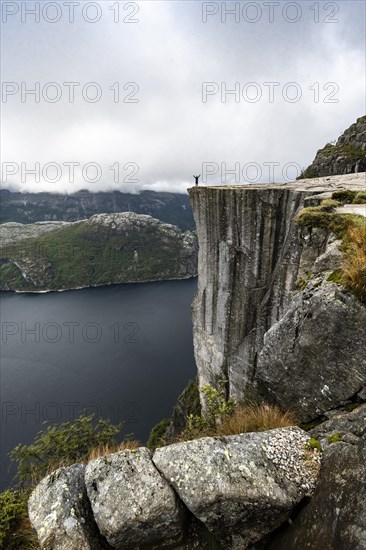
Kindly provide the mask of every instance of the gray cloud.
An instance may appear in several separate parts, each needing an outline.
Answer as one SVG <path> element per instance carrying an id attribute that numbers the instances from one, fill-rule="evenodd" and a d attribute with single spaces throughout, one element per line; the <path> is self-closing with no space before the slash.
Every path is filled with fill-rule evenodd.
<path id="1" fill-rule="evenodd" d="M 364 3 L 349 0 L 341 2 L 319 3 L 319 23 L 314 22 L 313 2 L 298 2 L 303 15 L 297 23 L 290 23 L 283 18 L 282 9 L 292 18 L 296 12 L 289 2 L 275 3 L 275 21 L 269 23 L 267 3 L 257 2 L 263 13 L 258 23 L 235 22 L 232 15 L 222 24 L 219 12 L 202 23 L 202 2 L 165 1 L 139 2 L 138 24 L 114 23 L 111 7 L 115 2 L 98 2 L 103 15 L 97 24 L 85 22 L 76 9 L 75 22 L 70 24 L 65 16 L 54 25 L 45 21 L 22 23 L 19 14 L 10 17 L 3 27 L 3 82 L 25 82 L 30 89 L 38 81 L 41 87 L 51 81 L 61 85 L 62 97 L 57 103 L 36 102 L 30 97 L 22 104 L 19 93 L 11 97 L 2 106 L 3 117 L 2 162 L 25 163 L 27 169 L 39 161 L 41 169 L 49 162 L 57 162 L 62 170 L 60 182 L 50 183 L 40 174 L 39 184 L 30 175 L 22 183 L 20 171 L 8 176 L 6 185 L 16 185 L 25 190 L 73 191 L 81 188 L 135 190 L 146 188 L 184 192 L 191 183 L 193 173 L 201 173 L 205 162 L 218 167 L 217 173 L 206 180 L 210 184 L 221 182 L 221 164 L 225 163 L 228 170 L 239 164 L 241 180 L 254 178 L 258 172 L 253 163 L 261 168 L 260 181 L 269 181 L 269 171 L 264 163 L 276 163 L 274 174 L 276 181 L 285 179 L 284 168 L 289 161 L 302 168 L 310 163 L 319 147 L 335 138 L 364 112 Z M 241 95 L 237 104 L 232 94 L 222 103 L 219 92 L 202 102 L 202 82 L 226 83 L 228 90 L 240 82 L 240 93 L 248 82 L 256 82 L 263 97 L 256 103 L 245 101 Z M 135 81 L 139 85 L 138 103 L 115 103 L 110 85 Z M 89 103 L 81 97 L 80 89 L 88 82 L 97 82 L 103 94 L 99 103 Z M 90 162 L 99 164 L 103 174 L 96 184 L 84 179 L 81 168 Z M 288 82 L 295 82 L 303 95 L 298 102 L 287 102 L 282 95 Z M 68 103 L 65 82 L 79 82 L 74 103 Z M 70 183 L 65 162 L 77 162 L 74 182 Z M 274 103 L 269 102 L 267 82 L 277 82 Z M 331 16 L 333 5 L 339 8 L 338 23 L 325 23 L 324 19 Z M 119 162 L 121 173 L 120 182 L 114 182 L 114 172 L 109 167 Z M 128 178 L 133 169 L 125 163 L 136 163 L 140 169 L 135 176 Z M 132 9 L 121 2 L 121 13 L 124 18 Z M 286 175 L 294 178 L 298 173 L 293 166 Z M 131 86 L 121 92 L 124 96 L 134 90 Z M 327 97 L 339 100 L 335 103 L 323 102 Z M 290 97 L 297 90 L 289 86 Z M 250 87 L 247 94 L 253 94 L 256 88 Z M 65 10 L 64 2 L 59 2 L 60 9 Z M 319 102 L 313 101 L 318 90 Z M 249 2 L 240 2 L 242 9 Z"/>

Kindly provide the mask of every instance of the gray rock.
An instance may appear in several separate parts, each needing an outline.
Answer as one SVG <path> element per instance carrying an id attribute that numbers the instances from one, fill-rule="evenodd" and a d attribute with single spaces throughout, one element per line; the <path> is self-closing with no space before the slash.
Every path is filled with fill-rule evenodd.
<path id="1" fill-rule="evenodd" d="M 298 550 L 303 548 L 309 550 L 366 550 L 366 443 L 361 441 L 357 446 L 344 443 L 333 444 L 325 450 L 318 483 L 314 496 L 296 517 L 292 517 L 292 524 L 277 535 L 265 549 L 270 550 Z"/>
<path id="2" fill-rule="evenodd" d="M 110 548 L 99 534 L 91 513 L 90 505 L 87 498 L 84 477 L 85 466 L 78 464 L 65 468 L 60 468 L 42 480 L 31 494 L 28 505 L 29 515 L 30 520 L 37 533 L 42 550 L 106 550 Z"/>
<path id="3" fill-rule="evenodd" d="M 189 190 L 196 224 L 199 243 L 198 288 L 192 307 L 194 330 L 194 348 L 200 386 L 208 383 L 216 387 L 218 377 L 228 379 L 228 394 L 241 399 L 245 395 L 254 393 L 258 356 L 262 349 L 266 332 L 282 318 L 291 303 L 296 280 L 312 267 L 317 257 L 324 252 L 330 238 L 327 232 L 313 231 L 307 235 L 307 243 L 293 219 L 308 197 L 344 189 L 363 190 L 365 174 L 358 174 L 301 180 L 282 184 L 260 184 L 218 187 L 196 187 Z"/>
<path id="4" fill-rule="evenodd" d="M 265 400 L 295 412 L 299 420 L 304 422 L 312 419 L 348 400 L 366 386 L 366 359 L 364 347 L 366 334 L 366 307 L 353 296 L 338 285 L 326 284 L 312 290 L 299 293 L 282 319 L 268 331 L 265 337 L 263 349 L 259 355 L 256 376 L 258 394 Z"/>
<path id="5" fill-rule="evenodd" d="M 156 450 L 153 457 L 154 463 L 174 488 L 187 507 L 221 542 L 225 549 L 244 549 L 277 527 L 287 519 L 293 507 L 307 494 L 312 493 L 319 466 L 320 456 L 318 452 L 305 449 L 310 436 L 298 428 L 284 428 L 261 433 L 250 433 L 226 437 L 204 438 L 184 443 L 173 444 Z"/>
<path id="6" fill-rule="evenodd" d="M 69 225 L 67 222 L 59 221 L 50 221 L 48 222 L 44 221 L 42 222 L 38 222 L 31 224 L 24 224 L 13 222 L 11 222 L 0 224 L 0 240 L 3 245 L 12 242 L 12 243 L 26 238 L 35 237 L 43 233 L 59 229 L 60 228 Z"/>
<path id="7" fill-rule="evenodd" d="M 198 290 L 192 306 L 194 330 L 194 348 L 200 386 L 208 383 L 215 386 L 218 377 L 223 376 L 229 380 L 231 395 L 241 398 L 251 384 L 255 368 L 256 356 L 262 345 L 264 334 L 277 319 L 289 302 L 297 276 L 297 268 L 301 251 L 296 242 L 297 225 L 291 220 L 302 203 L 305 193 L 280 186 L 271 188 L 251 186 L 232 188 L 197 188 L 190 190 L 199 241 L 199 267 Z"/>
<path id="8" fill-rule="evenodd" d="M 98 459 L 89 463 L 86 468 L 85 477 L 87 490 L 95 520 L 101 532 L 113 548 L 121 549 L 139 547 L 145 544 L 155 544 L 161 541 L 167 542 L 174 539 L 179 539 L 182 533 L 184 518 L 183 508 L 175 493 L 153 464 L 150 451 L 145 448 L 140 448 L 134 451 L 128 450 L 115 453 Z"/>
<path id="9" fill-rule="evenodd" d="M 328 144 L 317 152 L 316 156 L 313 162 L 301 175 L 298 179 L 307 178 L 314 178 L 320 176 L 329 176 L 337 174 L 348 174 L 366 171 L 366 115 L 357 119 L 356 123 L 353 124 L 340 136 L 335 144 Z"/>
<path id="10" fill-rule="evenodd" d="M 322 423 L 311 430 L 309 434 L 319 440 L 324 448 L 327 444 L 328 437 L 338 433 L 342 438 L 342 440 L 350 443 L 358 443 L 361 438 L 366 440 L 366 403 L 349 412 L 345 411 L 339 411 L 328 420 Z"/>
<path id="11" fill-rule="evenodd" d="M 309 273 L 313 273 L 315 269 L 314 266 L 316 260 L 326 252 L 331 236 L 327 230 L 320 228 L 304 228 L 300 231 L 299 236 L 298 243 L 301 248 L 301 254 L 298 269 L 298 279 L 308 280 L 309 276 Z"/>
<path id="12" fill-rule="evenodd" d="M 337 240 L 330 243 L 327 247 L 324 253 L 319 256 L 316 260 L 313 267 L 312 271 L 317 272 L 315 273 L 326 271 L 333 271 L 337 269 L 341 266 L 342 260 L 342 256 L 341 252 L 339 248 L 341 241 Z"/>

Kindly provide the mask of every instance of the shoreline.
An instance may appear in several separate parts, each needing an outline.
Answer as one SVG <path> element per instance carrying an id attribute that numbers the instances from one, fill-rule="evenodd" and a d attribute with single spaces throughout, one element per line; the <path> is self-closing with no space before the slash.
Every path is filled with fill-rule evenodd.
<path id="1" fill-rule="evenodd" d="M 160 279 L 156 279 L 140 281 L 130 281 L 115 283 L 106 283 L 94 285 L 89 285 L 78 287 L 64 288 L 60 289 L 26 290 L 0 289 L 0 293 L 27 294 L 45 294 L 56 293 L 69 292 L 79 290 L 98 288 L 117 286 L 123 285 L 136 284 L 157 283 L 161 282 L 180 281 L 194 279 L 198 277 L 198 274 L 178 278 Z"/>

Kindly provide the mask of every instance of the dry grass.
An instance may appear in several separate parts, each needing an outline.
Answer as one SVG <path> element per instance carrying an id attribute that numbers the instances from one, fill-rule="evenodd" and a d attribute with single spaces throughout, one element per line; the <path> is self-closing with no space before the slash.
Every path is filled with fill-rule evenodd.
<path id="1" fill-rule="evenodd" d="M 16 532 L 13 535 L 13 539 L 14 547 L 20 550 L 40 550 L 40 547 L 37 535 L 30 522 L 28 516 L 22 518 L 17 526 Z"/>
<path id="2" fill-rule="evenodd" d="M 205 426 L 205 421 L 201 427 L 198 423 L 191 428 L 187 427 L 185 431 L 180 434 L 176 437 L 175 442 L 183 442 L 200 438 L 205 437 L 236 435 L 241 433 L 267 431 L 272 429 L 298 425 L 298 422 L 294 414 L 288 411 L 283 412 L 276 405 L 260 404 L 248 404 L 247 406 L 239 405 L 232 414 L 224 418 L 221 423 L 217 422 L 215 427 L 209 427 Z"/>
<path id="3" fill-rule="evenodd" d="M 134 450 L 141 446 L 141 442 L 134 440 L 128 440 L 116 445 L 103 445 L 95 448 L 91 450 L 85 462 L 89 462 L 95 460 L 103 456 L 109 455 L 116 452 L 127 450 Z"/>
<path id="4" fill-rule="evenodd" d="M 216 435 L 232 435 L 249 432 L 256 432 L 296 425 L 297 421 L 293 413 L 288 411 L 283 412 L 276 406 L 265 404 L 253 404 L 251 405 L 238 407 L 233 415 L 224 420 L 224 422 L 216 428 Z"/>
<path id="5" fill-rule="evenodd" d="M 348 288 L 353 291 L 360 301 L 366 302 L 366 224 L 362 223 L 350 229 L 347 234 L 346 239 L 346 246 L 344 252 L 344 259 L 342 267 L 345 283 Z"/>

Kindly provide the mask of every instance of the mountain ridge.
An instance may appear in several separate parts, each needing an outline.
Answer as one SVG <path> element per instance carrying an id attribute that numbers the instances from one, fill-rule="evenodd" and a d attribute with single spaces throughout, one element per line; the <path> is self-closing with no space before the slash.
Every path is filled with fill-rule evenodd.
<path id="1" fill-rule="evenodd" d="M 124 193 L 120 191 L 92 192 L 83 190 L 70 194 L 53 193 L 49 192 L 30 193 L 0 189 L 1 206 L 0 211 L 0 223 L 12 222 L 25 223 L 32 223 L 44 221 L 77 221 L 88 218 L 95 214 L 105 213 L 109 214 L 130 211 L 140 214 L 147 214 L 159 219 L 164 222 L 176 225 L 183 230 L 194 230 L 193 216 L 188 195 L 179 193 L 159 192 L 146 190 L 136 194 Z"/>

